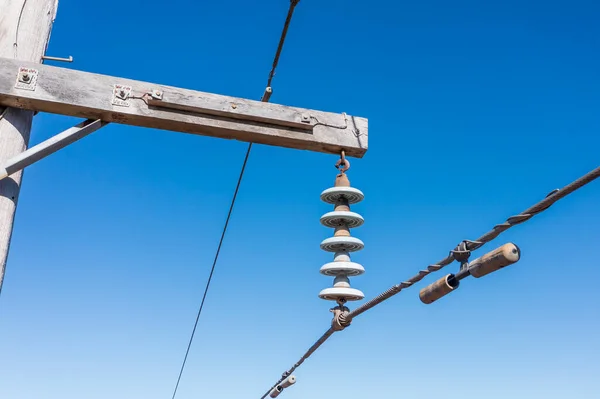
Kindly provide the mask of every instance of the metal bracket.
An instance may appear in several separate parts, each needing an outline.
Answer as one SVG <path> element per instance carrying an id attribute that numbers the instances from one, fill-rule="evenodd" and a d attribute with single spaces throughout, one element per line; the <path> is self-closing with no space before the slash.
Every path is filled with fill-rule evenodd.
<path id="1" fill-rule="evenodd" d="M 34 91 L 36 87 L 37 83 L 38 75 L 38 70 L 31 68 L 24 67 L 20 67 L 18 72 L 16 81 L 15 88 Z"/>
<path id="2" fill-rule="evenodd" d="M 130 86 L 118 84 L 113 84 L 113 94 L 111 102 L 114 105 L 127 107 L 131 106 L 128 100 L 131 96 L 132 91 L 132 87 Z"/>
<path id="3" fill-rule="evenodd" d="M 0 180 L 1 180 L 21 170 L 46 157 L 88 135 L 109 123 L 98 120 L 94 120 L 88 119 L 71 128 L 64 131 L 28 149 L 2 164 L 0 164 Z"/>
<path id="4" fill-rule="evenodd" d="M 67 58 L 59 57 L 45 56 L 46 55 L 42 56 L 42 60 L 49 60 L 62 62 L 66 62 L 70 63 L 73 62 L 73 58 L 74 57 L 70 56 Z"/>

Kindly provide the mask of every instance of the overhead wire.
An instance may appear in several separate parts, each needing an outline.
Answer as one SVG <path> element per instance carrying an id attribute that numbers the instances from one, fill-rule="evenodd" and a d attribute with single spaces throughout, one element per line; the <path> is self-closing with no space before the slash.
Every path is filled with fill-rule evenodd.
<path id="1" fill-rule="evenodd" d="M 187 360 L 189 353 L 195 334 L 198 324 L 205 302 L 206 298 L 212 279 L 220 253 L 221 249 L 228 226 L 243 177 L 250 153 L 250 147 L 246 153 L 241 169 L 234 193 L 226 219 L 224 227 L 222 231 L 217 249 L 212 265 L 211 269 L 196 318 L 186 351 L 174 390 L 172 397 L 174 399 L 176 395 Z"/>
<path id="2" fill-rule="evenodd" d="M 175 399 L 191 347 L 208 292 L 219 257 L 221 249 L 241 184 L 252 148 L 253 144 L 251 141 L 247 148 L 235 189 L 230 205 L 229 209 L 212 265 L 210 273 L 204 291 L 200 305 L 188 344 L 173 393 L 172 398 Z M 288 30 L 295 8 L 300 0 L 291 0 L 290 5 L 273 62 L 271 71 L 270 71 L 265 91 L 261 99 L 262 102 L 268 102 L 272 93 L 271 84 L 277 68 Z"/>
<path id="3" fill-rule="evenodd" d="M 276 69 L 278 65 L 280 56 L 284 45 L 287 34 L 288 29 L 292 19 L 294 11 L 300 0 L 290 0 L 290 4 L 287 15 L 281 35 L 280 39 L 273 62 L 271 71 L 270 71 L 267 83 L 267 87 L 271 87 L 272 81 L 275 75 Z"/>
<path id="4" fill-rule="evenodd" d="M 543 199 L 534 205 L 517 215 L 509 217 L 504 223 L 494 226 L 492 230 L 484 234 L 476 240 L 464 240 L 464 248 L 468 251 L 472 251 L 480 248 L 496 238 L 503 232 L 519 224 L 523 223 L 547 209 L 559 200 L 574 192 L 580 188 L 600 177 L 600 166 L 569 184 L 561 189 L 554 190 Z M 456 258 L 457 249 L 450 251 L 448 256 L 436 264 L 430 265 L 424 270 L 419 271 L 415 276 L 399 284 L 395 285 L 381 294 L 345 315 L 341 315 L 342 320 L 351 320 L 356 317 L 393 296 L 400 292 L 402 289 L 407 288 L 420 281 L 426 276 L 452 263 Z"/>
<path id="5" fill-rule="evenodd" d="M 270 388 L 266 392 L 260 399 L 265 399 L 269 395 L 272 390 L 280 384 L 300 366 L 307 359 L 328 339 L 332 336 L 335 331 L 333 328 L 329 328 L 305 353 L 290 369 L 283 373 L 281 378 Z"/>
<path id="6" fill-rule="evenodd" d="M 449 255 L 438 263 L 429 266 L 424 270 L 419 271 L 416 275 L 405 281 L 390 288 L 352 311 L 340 314 L 338 322 L 347 327 L 353 319 L 376 306 L 407 288 L 422 280 L 426 276 L 450 264 L 455 260 L 456 254 L 462 251 L 470 251 L 480 248 L 496 238 L 503 232 L 516 225 L 524 222 L 544 211 L 558 201 L 600 177 L 600 166 L 562 188 L 554 190 L 543 199 L 519 214 L 508 218 L 505 222 L 496 226 L 476 240 L 465 240 L 455 249 L 450 251 Z M 331 326 L 288 371 L 284 372 L 281 378 L 260 398 L 263 399 L 278 385 L 293 372 L 329 338 L 337 331 Z"/>

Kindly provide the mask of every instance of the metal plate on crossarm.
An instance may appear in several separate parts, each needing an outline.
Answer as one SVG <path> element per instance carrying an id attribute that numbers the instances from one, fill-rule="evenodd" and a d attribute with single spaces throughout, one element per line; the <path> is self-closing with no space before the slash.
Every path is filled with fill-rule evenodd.
<path id="1" fill-rule="evenodd" d="M 31 91 L 35 90 L 37 83 L 38 74 L 38 70 L 33 68 L 24 67 L 20 67 L 18 72 L 16 81 L 15 88 L 26 90 L 31 90 Z"/>
<path id="2" fill-rule="evenodd" d="M 131 106 L 128 100 L 130 98 L 132 91 L 132 87 L 130 86 L 119 84 L 114 84 L 113 89 L 112 101 L 110 102 L 114 105 L 127 107 Z"/>

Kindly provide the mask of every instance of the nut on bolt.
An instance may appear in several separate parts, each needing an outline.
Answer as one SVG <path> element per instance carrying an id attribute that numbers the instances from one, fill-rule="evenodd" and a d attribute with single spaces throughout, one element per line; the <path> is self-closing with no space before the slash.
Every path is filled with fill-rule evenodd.
<path id="1" fill-rule="evenodd" d="M 163 95 L 163 92 L 161 90 L 157 89 L 153 89 L 151 93 L 152 97 L 154 97 L 156 99 L 162 99 Z"/>

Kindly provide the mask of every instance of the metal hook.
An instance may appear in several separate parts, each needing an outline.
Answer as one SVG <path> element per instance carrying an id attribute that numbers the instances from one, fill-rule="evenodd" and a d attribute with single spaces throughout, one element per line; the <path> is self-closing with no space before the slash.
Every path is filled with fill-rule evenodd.
<path id="1" fill-rule="evenodd" d="M 341 173 L 345 173 L 350 167 L 350 163 L 345 157 L 345 153 L 342 149 L 341 153 L 340 158 L 336 163 L 335 166 L 340 172 Z"/>

